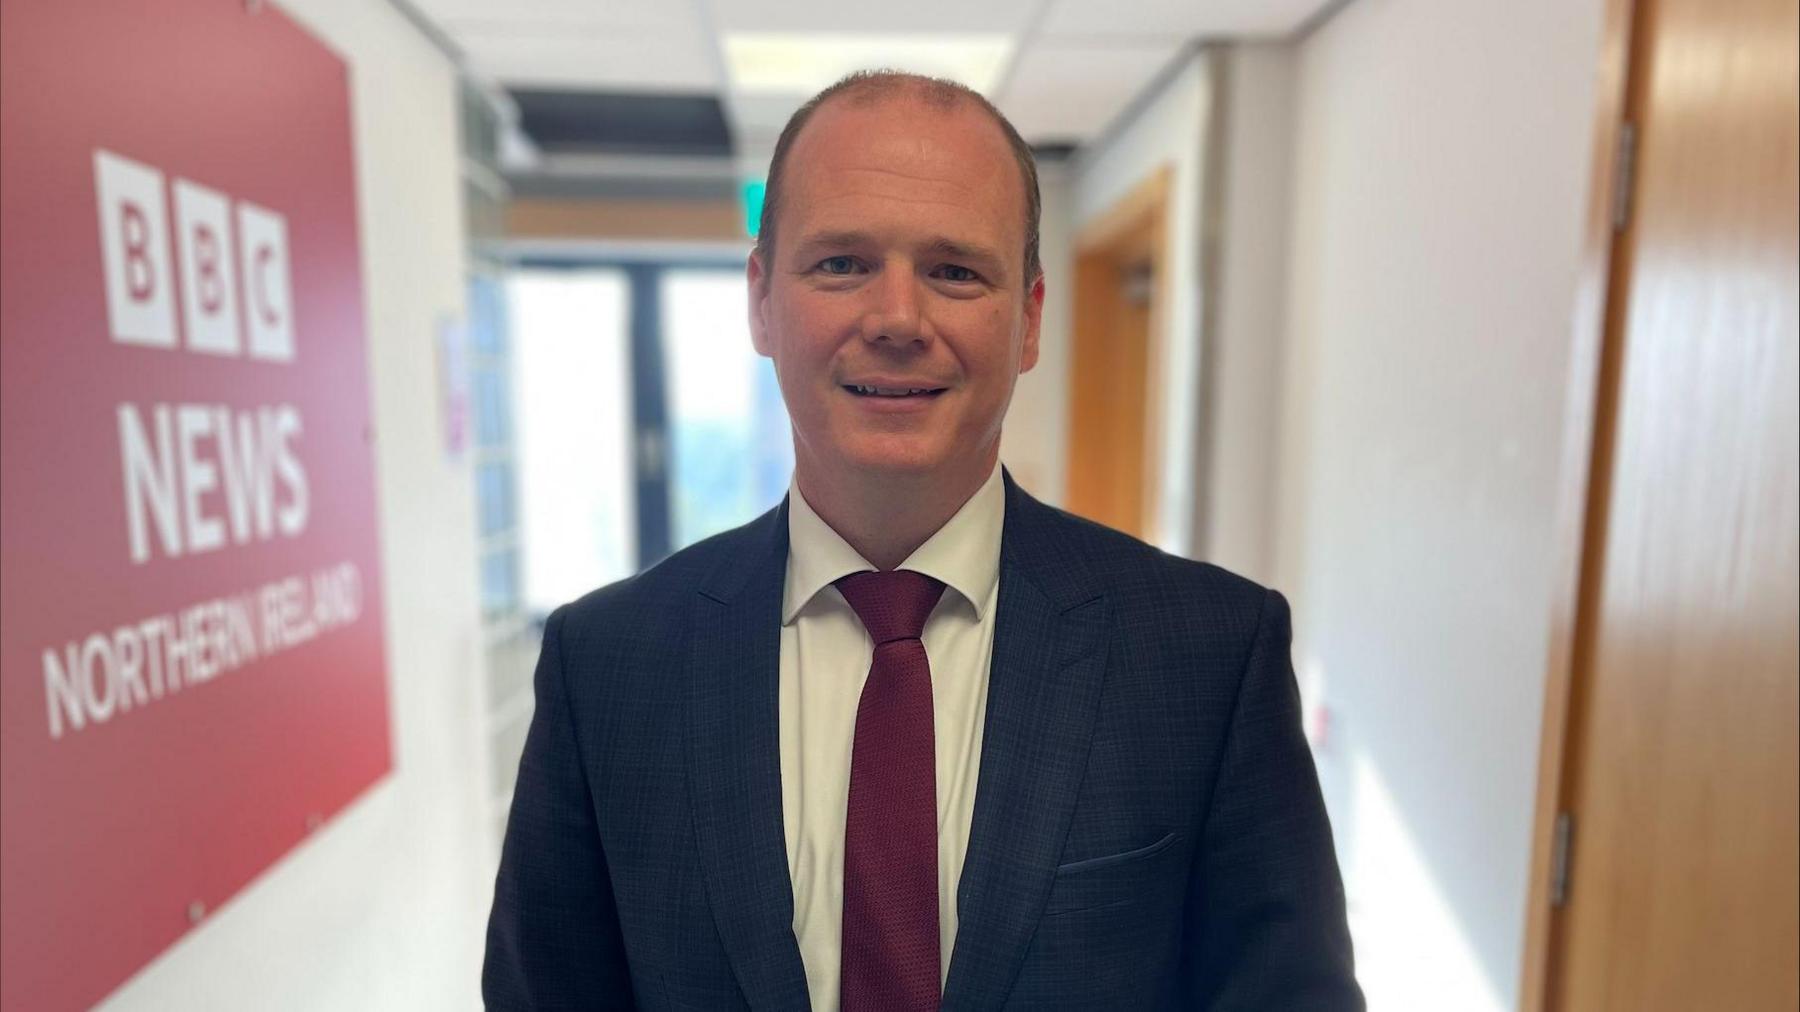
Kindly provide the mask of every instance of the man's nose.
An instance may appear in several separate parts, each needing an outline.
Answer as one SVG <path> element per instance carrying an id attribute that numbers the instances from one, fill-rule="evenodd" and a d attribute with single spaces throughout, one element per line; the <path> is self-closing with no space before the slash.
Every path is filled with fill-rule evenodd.
<path id="1" fill-rule="evenodd" d="M 929 340 L 928 328 L 922 318 L 920 285 L 910 264 L 889 264 L 869 290 L 873 302 L 863 320 L 863 335 L 865 340 L 880 344 L 885 343 L 896 347 L 923 344 Z"/>

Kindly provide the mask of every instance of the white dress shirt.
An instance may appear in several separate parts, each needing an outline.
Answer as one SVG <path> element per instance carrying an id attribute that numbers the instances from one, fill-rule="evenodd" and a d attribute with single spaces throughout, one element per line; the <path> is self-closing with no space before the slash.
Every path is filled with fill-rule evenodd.
<path id="1" fill-rule="evenodd" d="M 789 544 L 780 637 L 779 719 L 784 830 L 794 901 L 794 925 L 814 1010 L 839 1009 L 844 837 L 856 713 L 874 653 L 870 636 L 832 582 L 845 575 L 876 569 L 815 513 L 794 485 L 789 493 Z M 1004 491 L 998 465 L 984 484 L 944 526 L 898 567 L 931 576 L 947 586 L 921 634 L 931 670 L 935 725 L 940 983 L 947 974 L 957 928 L 955 896 L 966 852 L 978 777 L 997 599 Z"/>

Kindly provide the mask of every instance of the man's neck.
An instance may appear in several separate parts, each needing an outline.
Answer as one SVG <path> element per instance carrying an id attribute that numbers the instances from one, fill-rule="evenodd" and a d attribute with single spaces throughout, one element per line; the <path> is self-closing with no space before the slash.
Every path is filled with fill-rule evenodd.
<path id="1" fill-rule="evenodd" d="M 834 480 L 821 478 L 817 469 L 796 461 L 796 486 L 814 512 L 866 560 L 882 571 L 893 570 L 943 527 L 984 484 L 997 464 L 998 447 L 988 454 L 984 465 L 948 476 L 941 473 L 910 475 L 840 475 Z"/>

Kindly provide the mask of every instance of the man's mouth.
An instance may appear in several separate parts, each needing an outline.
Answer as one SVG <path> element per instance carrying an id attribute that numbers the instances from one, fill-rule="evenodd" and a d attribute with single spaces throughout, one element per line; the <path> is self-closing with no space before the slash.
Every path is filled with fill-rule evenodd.
<path id="1" fill-rule="evenodd" d="M 937 387 L 898 387 L 846 384 L 842 387 L 855 395 L 867 397 L 901 398 L 910 397 L 931 397 L 943 393 L 945 388 Z"/>

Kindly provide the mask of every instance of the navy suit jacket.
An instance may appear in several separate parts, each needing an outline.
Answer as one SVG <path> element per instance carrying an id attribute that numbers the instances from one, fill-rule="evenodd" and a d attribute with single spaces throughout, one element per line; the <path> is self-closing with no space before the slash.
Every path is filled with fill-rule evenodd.
<path id="1" fill-rule="evenodd" d="M 1289 611 L 1281 596 L 1215 567 L 1169 556 L 1129 537 L 1042 505 L 1007 478 L 997 618 L 981 762 L 965 870 L 956 892 L 959 923 L 942 1003 L 943 1009 L 1057 1008 L 1360 1009 L 1338 869 L 1289 663 Z M 490 1009 L 807 1009 L 810 997 L 795 936 L 781 805 L 778 722 L 779 635 L 788 527 L 785 503 L 746 526 L 692 546 L 643 573 L 560 608 L 549 619 L 536 675 L 536 706 L 518 775 L 488 931 L 483 992 Z"/>

